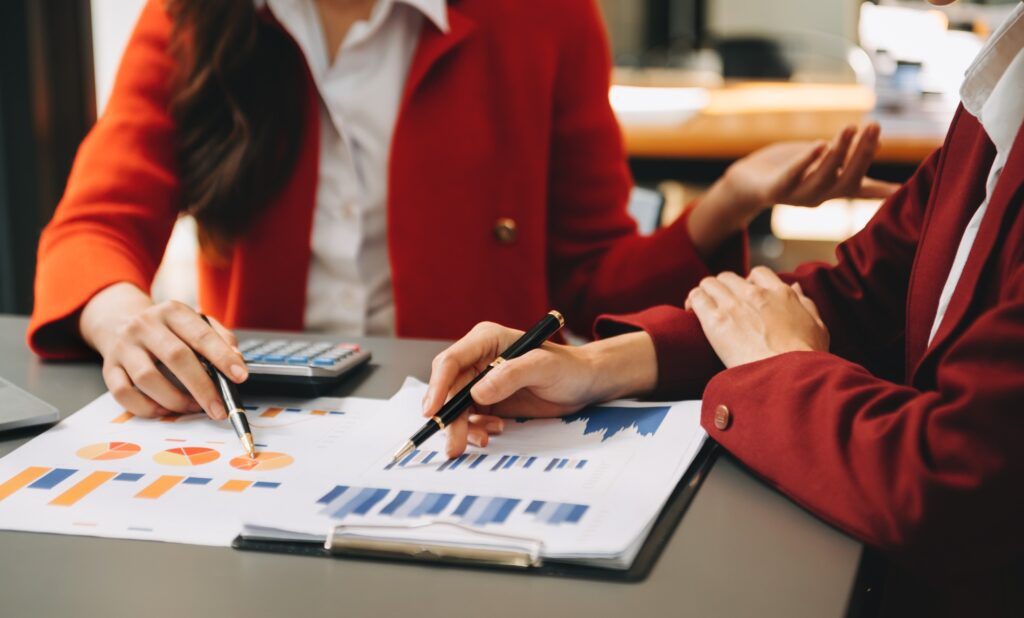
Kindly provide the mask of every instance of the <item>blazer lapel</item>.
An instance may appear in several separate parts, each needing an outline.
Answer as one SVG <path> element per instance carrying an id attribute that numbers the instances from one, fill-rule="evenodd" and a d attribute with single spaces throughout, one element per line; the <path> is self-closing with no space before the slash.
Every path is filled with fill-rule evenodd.
<path id="1" fill-rule="evenodd" d="M 1019 130 L 1006 164 L 997 183 L 960 279 L 952 297 L 945 316 L 933 341 L 915 367 L 912 377 L 925 362 L 946 344 L 954 333 L 958 332 L 976 295 L 976 291 L 984 269 L 1002 236 L 1003 222 L 1015 203 L 1021 199 L 1020 195 L 1024 182 L 1024 130 Z"/>
<path id="2" fill-rule="evenodd" d="M 476 23 L 462 12 L 453 3 L 449 3 L 448 10 L 449 31 L 445 33 L 436 28 L 432 22 L 425 20 L 420 36 L 419 43 L 411 64 L 401 106 L 403 109 L 417 89 L 434 66 L 443 58 L 465 40 L 476 29 Z"/>

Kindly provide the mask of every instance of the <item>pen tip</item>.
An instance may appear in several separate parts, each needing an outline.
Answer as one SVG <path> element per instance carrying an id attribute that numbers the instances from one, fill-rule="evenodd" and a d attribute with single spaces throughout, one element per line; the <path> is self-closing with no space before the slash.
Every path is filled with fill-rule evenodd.
<path id="1" fill-rule="evenodd" d="M 256 459 L 257 455 L 255 447 L 254 441 L 250 433 L 245 433 L 243 440 L 243 444 L 246 451 L 250 459 Z"/>
<path id="2" fill-rule="evenodd" d="M 415 447 L 412 441 L 408 441 L 393 455 L 392 462 L 396 462 L 402 458 L 414 449 Z"/>

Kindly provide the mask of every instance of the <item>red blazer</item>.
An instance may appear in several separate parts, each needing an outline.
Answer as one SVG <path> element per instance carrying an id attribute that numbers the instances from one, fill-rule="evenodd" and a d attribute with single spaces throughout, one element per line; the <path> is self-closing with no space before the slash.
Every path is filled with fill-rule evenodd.
<path id="1" fill-rule="evenodd" d="M 996 151 L 975 118 L 961 110 L 954 120 L 945 143 L 886 204 L 862 232 L 838 247 L 838 266 L 808 265 L 789 275 L 815 302 L 831 334 L 832 353 L 794 352 L 713 374 L 721 368 L 694 315 L 677 307 L 659 307 L 639 314 L 601 320 L 597 329 L 607 335 L 629 327 L 643 327 L 654 337 L 659 365 L 659 388 L 665 396 L 698 396 L 704 385 L 702 423 L 711 436 L 761 476 L 809 510 L 890 555 L 913 576 L 943 583 L 926 594 L 941 610 L 959 615 L 1024 614 L 1024 280 L 1024 131 L 1018 135 L 941 328 L 931 346 L 927 343 L 940 295 L 965 226 L 984 196 L 986 176 Z M 724 404 L 732 415 L 727 429 L 715 427 L 715 410 Z M 920 604 L 912 615 L 931 615 Z"/>
<path id="2" fill-rule="evenodd" d="M 460 0 L 449 5 L 450 33 L 444 34 L 426 21 L 411 67 L 395 129 L 389 170 L 388 235 L 399 336 L 454 339 L 483 319 L 527 327 L 552 307 L 563 310 L 572 329 L 585 334 L 600 311 L 634 311 L 657 303 L 678 302 L 707 271 L 689 241 L 684 220 L 648 238 L 640 237 L 625 209 L 630 183 L 621 137 L 608 101 L 610 62 L 602 24 L 593 0 L 548 0 L 539 4 L 510 0 Z M 178 183 L 174 163 L 175 128 L 168 113 L 169 79 L 176 63 L 166 50 L 172 25 L 159 0 L 152 0 L 145 8 L 127 48 L 108 108 L 81 146 L 64 197 L 40 241 L 35 308 L 28 334 L 31 347 L 46 357 L 72 357 L 85 351 L 74 319 L 95 292 L 122 280 L 148 291 L 178 212 Z M 230 327 L 302 330 L 310 252 L 309 242 L 318 169 L 319 103 L 312 81 L 308 79 L 304 145 L 293 177 L 223 264 L 199 260 L 200 305 Z M 722 253 L 721 267 L 742 267 L 744 252 L 740 238 Z M 518 237 L 504 243 L 493 231 L 502 217 L 515 221 Z"/>

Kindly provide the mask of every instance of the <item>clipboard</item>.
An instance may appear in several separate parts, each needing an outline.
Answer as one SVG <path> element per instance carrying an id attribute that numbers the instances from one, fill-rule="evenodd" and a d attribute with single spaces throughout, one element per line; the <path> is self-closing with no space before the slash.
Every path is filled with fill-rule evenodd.
<path id="1" fill-rule="evenodd" d="M 662 551 L 722 449 L 709 437 L 666 502 L 629 568 L 620 569 L 543 559 L 537 551 L 465 549 L 414 542 L 398 542 L 362 538 L 344 534 L 343 526 L 337 526 L 330 531 L 326 542 L 312 541 L 249 539 L 239 535 L 232 543 L 233 549 L 295 555 L 386 562 L 422 563 L 445 568 L 471 568 L 524 574 L 624 582 L 641 582 L 649 575 Z"/>

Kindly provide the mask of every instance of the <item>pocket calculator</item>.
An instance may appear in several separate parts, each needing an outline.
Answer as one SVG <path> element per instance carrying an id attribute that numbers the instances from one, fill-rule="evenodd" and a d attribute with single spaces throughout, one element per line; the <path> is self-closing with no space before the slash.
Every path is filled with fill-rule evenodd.
<path id="1" fill-rule="evenodd" d="M 357 344 L 326 341 L 307 341 L 292 339 L 247 339 L 240 342 L 239 346 L 249 370 L 249 378 L 240 387 L 242 393 L 311 396 L 323 395 L 335 387 L 347 375 L 370 360 L 372 354 Z"/>

